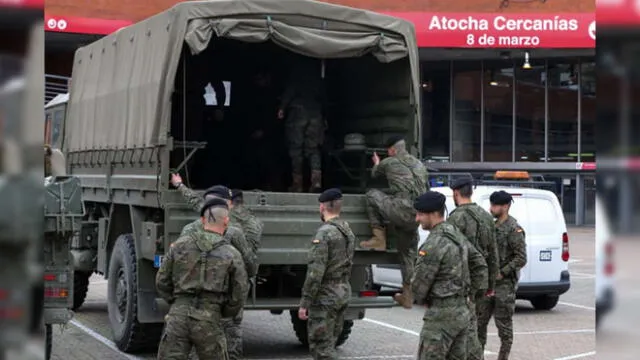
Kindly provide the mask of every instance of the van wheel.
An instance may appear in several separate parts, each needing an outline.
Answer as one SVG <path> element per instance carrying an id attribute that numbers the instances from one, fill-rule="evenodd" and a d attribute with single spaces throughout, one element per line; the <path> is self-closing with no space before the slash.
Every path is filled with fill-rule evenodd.
<path id="1" fill-rule="evenodd" d="M 133 236 L 130 234 L 119 236 L 113 248 L 108 271 L 108 295 L 107 299 L 108 315 L 115 344 L 122 352 L 132 352 L 156 349 L 159 342 L 162 330 L 162 324 L 142 324 L 138 321 L 137 276 L 137 262 Z"/>
<path id="2" fill-rule="evenodd" d="M 295 332 L 296 336 L 302 345 L 308 348 L 308 336 L 307 321 L 298 319 L 297 310 L 290 310 L 291 321 Z M 344 344 L 350 336 L 354 322 L 353 320 L 345 320 L 344 322 L 342 331 L 337 340 L 335 346 L 338 347 Z"/>
<path id="3" fill-rule="evenodd" d="M 551 310 L 557 305 L 559 300 L 559 296 L 555 295 L 543 295 L 538 297 L 530 299 L 531 303 L 536 310 Z"/>

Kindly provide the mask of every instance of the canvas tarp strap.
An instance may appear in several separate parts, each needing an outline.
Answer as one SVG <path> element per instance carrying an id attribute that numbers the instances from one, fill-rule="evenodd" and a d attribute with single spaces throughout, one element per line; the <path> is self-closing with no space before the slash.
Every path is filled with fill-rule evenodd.
<path id="1" fill-rule="evenodd" d="M 365 32 L 344 31 L 318 28 L 292 26 L 268 17 L 264 19 L 239 19 L 235 18 L 217 19 L 195 19 L 189 22 L 184 41 L 189 45 L 192 54 L 197 54 L 205 50 L 213 36 L 254 43 L 263 42 L 270 40 L 282 47 L 293 52 L 309 57 L 329 59 L 358 57 L 370 53 L 383 63 L 391 62 L 408 56 L 408 50 L 402 37 L 373 30 Z"/>

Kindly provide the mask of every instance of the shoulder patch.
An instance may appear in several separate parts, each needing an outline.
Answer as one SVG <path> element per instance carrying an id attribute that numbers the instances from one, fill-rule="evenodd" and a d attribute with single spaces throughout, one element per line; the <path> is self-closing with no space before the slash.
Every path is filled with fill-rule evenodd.
<path id="1" fill-rule="evenodd" d="M 423 256 L 427 255 L 427 252 L 423 250 L 420 250 L 418 253 L 419 256 Z"/>
<path id="2" fill-rule="evenodd" d="M 313 239 L 312 242 L 314 244 L 319 244 L 320 242 L 321 241 L 317 239 Z"/>

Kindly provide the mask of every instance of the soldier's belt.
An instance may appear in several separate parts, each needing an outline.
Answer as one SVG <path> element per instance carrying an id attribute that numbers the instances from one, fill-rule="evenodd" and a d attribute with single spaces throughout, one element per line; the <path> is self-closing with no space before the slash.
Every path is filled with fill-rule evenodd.
<path id="1" fill-rule="evenodd" d="M 430 307 L 442 307 L 453 306 L 464 305 L 468 303 L 468 297 L 459 295 L 452 296 L 443 298 L 432 298 L 427 300 L 426 304 Z"/>
<path id="2" fill-rule="evenodd" d="M 206 306 L 220 306 L 224 301 L 224 297 L 222 294 L 208 293 L 203 293 L 199 295 L 193 294 L 189 294 L 177 295 L 173 304 L 171 305 L 187 305 L 191 306 L 195 305 Z"/>

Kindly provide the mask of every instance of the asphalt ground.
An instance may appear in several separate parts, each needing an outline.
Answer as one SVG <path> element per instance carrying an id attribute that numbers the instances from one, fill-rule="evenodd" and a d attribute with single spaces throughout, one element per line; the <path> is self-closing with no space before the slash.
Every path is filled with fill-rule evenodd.
<path id="1" fill-rule="evenodd" d="M 562 296 L 557 307 L 549 311 L 536 311 L 528 302 L 518 301 L 514 322 L 515 337 L 510 360 L 548 360 L 595 359 L 595 349 L 594 228 L 577 228 L 570 230 L 571 248 L 570 268 L 572 285 L 570 290 Z M 351 337 L 339 350 L 340 359 L 414 359 L 417 351 L 419 333 L 422 326 L 422 309 L 418 306 L 410 310 L 395 308 L 367 311 L 365 319 L 356 322 Z M 71 323 L 61 331 L 55 328 L 52 360 L 122 359 L 155 359 L 155 353 L 130 355 L 119 352 L 110 339 L 106 300 L 107 282 L 97 276 L 93 276 L 86 302 L 76 313 Z M 300 345 L 293 332 L 288 313 L 275 315 L 262 311 L 245 312 L 244 327 L 244 350 L 246 359 L 310 359 L 307 350 Z M 493 321 L 490 325 L 486 356 L 487 360 L 496 359 L 500 344 Z"/>

